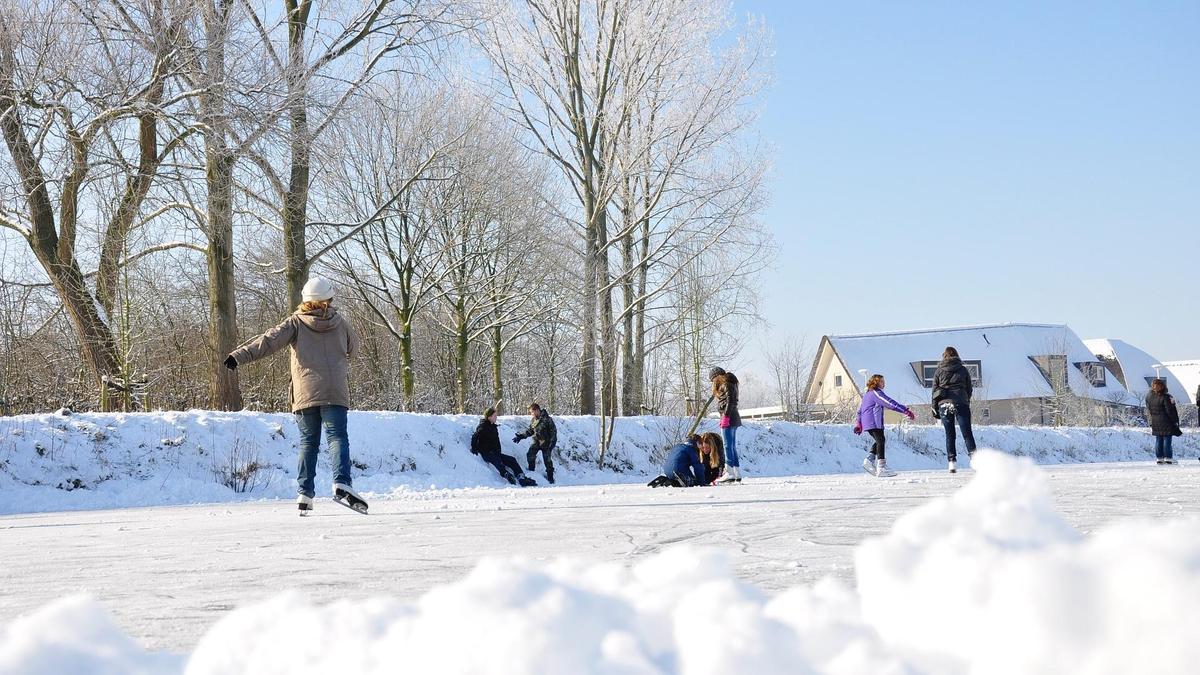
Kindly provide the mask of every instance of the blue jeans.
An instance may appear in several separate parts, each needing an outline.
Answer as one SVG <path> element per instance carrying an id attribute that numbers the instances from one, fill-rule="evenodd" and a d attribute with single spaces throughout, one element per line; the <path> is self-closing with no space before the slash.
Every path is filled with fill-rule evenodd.
<path id="1" fill-rule="evenodd" d="M 731 426 L 722 430 L 724 444 L 725 460 L 726 465 L 731 467 L 738 468 L 740 466 L 736 448 L 736 433 L 737 427 Z"/>
<path id="2" fill-rule="evenodd" d="M 969 405 L 960 405 L 941 403 L 939 409 L 943 426 L 945 431 L 947 458 L 951 461 L 956 461 L 956 441 L 955 424 L 956 420 L 961 431 L 969 454 L 973 454 L 976 449 L 976 445 L 971 426 L 971 414 Z"/>
<path id="3" fill-rule="evenodd" d="M 334 482 L 351 486 L 351 467 L 347 429 L 347 408 L 343 406 L 326 405 L 307 408 L 295 413 L 301 437 L 299 450 L 298 475 L 299 493 L 311 497 L 315 496 L 314 484 L 319 446 L 321 428 L 324 427 L 329 450 Z"/>
<path id="4" fill-rule="evenodd" d="M 1165 436 L 1155 436 L 1156 445 L 1155 450 L 1157 459 L 1173 459 L 1172 444 L 1172 436 L 1169 435 Z"/>

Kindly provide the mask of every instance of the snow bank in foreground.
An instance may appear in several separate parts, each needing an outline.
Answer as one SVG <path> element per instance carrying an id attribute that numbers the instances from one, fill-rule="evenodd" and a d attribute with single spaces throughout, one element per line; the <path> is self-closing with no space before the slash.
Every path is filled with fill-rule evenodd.
<path id="1" fill-rule="evenodd" d="M 1200 643 L 1189 637 L 1200 610 L 1200 521 L 1124 521 L 1083 538 L 1057 515 L 1041 471 L 1030 461 L 985 451 L 976 458 L 977 474 L 967 486 L 950 497 L 929 502 L 897 520 L 889 534 L 863 543 L 856 555 L 857 589 L 830 579 L 771 597 L 736 579 L 720 554 L 676 547 L 631 568 L 563 560 L 544 566 L 520 559 L 484 560 L 462 580 L 433 589 L 414 604 L 382 598 L 314 607 L 296 593 L 236 610 L 212 627 L 189 657 L 141 653 L 93 603 L 67 599 L 0 629 L 0 673 L 123 672 L 210 674 L 332 672 L 653 674 L 784 673 L 1192 673 L 1200 659 Z"/>
<path id="2" fill-rule="evenodd" d="M 191 411 L 138 414 L 35 415 L 0 418 L 0 513 L 127 507 L 293 497 L 298 435 L 292 415 Z M 416 490 L 506 485 L 498 474 L 467 451 L 477 416 L 444 416 L 383 412 L 351 412 L 349 426 L 356 488 L 373 496 L 402 498 Z M 597 468 L 598 418 L 565 416 L 558 419 L 559 444 L 555 460 L 560 485 L 643 482 L 659 472 L 664 450 L 680 440 L 690 420 L 666 417 L 637 417 L 618 419 L 614 443 L 602 470 Z M 743 469 L 750 477 L 856 472 L 870 440 L 853 435 L 849 425 L 774 423 L 750 423 L 739 432 L 738 445 Z M 1043 463 L 1144 460 L 1152 456 L 1153 442 L 1146 429 L 1110 428 L 1024 428 L 991 426 L 976 429 L 979 444 Z M 889 427 L 888 459 L 893 468 L 904 470 L 944 467 L 944 435 L 941 427 L 906 425 Z M 500 420 L 503 450 L 522 459 L 529 443 L 512 444 L 511 437 L 527 425 L 527 418 L 510 417 Z M 1176 442 L 1176 456 L 1194 457 L 1200 447 L 1200 435 L 1189 434 Z M 317 494 L 326 494 L 331 482 L 324 456 L 318 469 Z"/>

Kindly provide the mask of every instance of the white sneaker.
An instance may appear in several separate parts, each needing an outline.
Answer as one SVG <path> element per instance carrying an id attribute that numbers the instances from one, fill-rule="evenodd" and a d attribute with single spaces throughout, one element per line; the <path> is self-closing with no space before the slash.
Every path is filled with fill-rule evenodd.
<path id="1" fill-rule="evenodd" d="M 888 468 L 885 459 L 880 459 L 876 462 L 875 469 L 875 473 L 876 477 L 892 477 L 896 475 L 896 473 Z"/>
<path id="2" fill-rule="evenodd" d="M 948 469 L 950 473 L 957 473 L 957 468 L 956 461 L 951 459 L 948 463 Z"/>
<path id="3" fill-rule="evenodd" d="M 869 454 L 864 458 L 862 465 L 865 471 L 869 473 L 874 474 L 876 471 L 875 455 Z"/>

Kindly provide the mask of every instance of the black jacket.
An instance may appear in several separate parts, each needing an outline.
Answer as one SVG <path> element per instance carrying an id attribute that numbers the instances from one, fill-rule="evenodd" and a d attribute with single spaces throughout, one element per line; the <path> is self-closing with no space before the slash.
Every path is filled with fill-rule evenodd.
<path id="1" fill-rule="evenodd" d="M 549 449 L 556 447 L 557 439 L 556 425 L 546 410 L 542 408 L 537 419 L 532 421 L 528 429 L 516 435 L 518 439 L 533 437 L 532 448 Z"/>
<path id="2" fill-rule="evenodd" d="M 1153 435 L 1158 436 L 1174 436 L 1179 429 L 1179 418 L 1177 406 L 1172 396 L 1165 393 L 1161 394 L 1151 391 L 1146 396 L 1145 402 L 1147 415 L 1149 419 Z"/>
<path id="3" fill-rule="evenodd" d="M 498 429 L 498 425 L 492 423 L 485 418 L 478 425 L 471 438 L 471 453 L 482 455 L 501 452 L 501 446 Z"/>
<path id="4" fill-rule="evenodd" d="M 972 394 L 972 381 L 969 371 L 963 364 L 960 358 L 952 357 L 941 360 L 934 374 L 932 392 L 932 402 L 935 409 L 943 400 L 952 402 L 957 406 L 965 406 L 969 404 Z"/>
<path id="5" fill-rule="evenodd" d="M 1200 386 L 1197 387 L 1195 402 L 1196 401 L 1196 406 L 1200 406 Z"/>

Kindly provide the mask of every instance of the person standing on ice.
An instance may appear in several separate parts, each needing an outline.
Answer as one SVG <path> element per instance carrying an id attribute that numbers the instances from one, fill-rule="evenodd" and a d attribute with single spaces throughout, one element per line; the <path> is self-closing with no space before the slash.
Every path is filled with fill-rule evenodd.
<path id="1" fill-rule="evenodd" d="M 555 484 L 552 455 L 557 443 L 557 435 L 555 423 L 548 413 L 537 402 L 530 404 L 531 423 L 527 430 L 517 434 L 513 439 L 513 443 L 518 443 L 525 438 L 530 437 L 534 438 L 527 454 L 528 471 L 535 471 L 538 452 L 542 453 L 546 471 L 547 481 L 551 484 Z"/>
<path id="2" fill-rule="evenodd" d="M 511 484 L 518 484 L 524 487 L 537 485 L 534 480 L 526 476 L 515 458 L 502 453 L 497 422 L 497 412 L 495 408 L 488 408 L 473 434 L 471 440 L 471 452 L 479 456 L 487 463 L 491 465 Z"/>
<path id="3" fill-rule="evenodd" d="M 860 434 L 866 431 L 874 441 L 870 454 L 863 460 L 863 466 L 866 471 L 878 477 L 891 476 L 896 475 L 886 466 L 884 424 L 884 410 L 889 409 L 907 416 L 910 420 L 915 419 L 915 414 L 908 408 L 892 399 L 883 392 L 885 381 L 881 374 L 874 374 L 868 381 L 857 415 L 854 433 Z"/>
<path id="4" fill-rule="evenodd" d="M 1172 437 L 1183 435 L 1179 425 L 1179 415 L 1175 400 L 1168 392 L 1165 380 L 1155 377 L 1145 399 L 1146 412 L 1155 440 L 1156 459 L 1158 464 L 1175 464 L 1172 448 Z"/>
<path id="5" fill-rule="evenodd" d="M 721 416 L 720 425 L 723 435 L 725 454 L 725 474 L 716 482 L 721 483 L 740 482 L 742 478 L 736 443 L 736 431 L 742 424 L 738 408 L 739 392 L 739 383 L 736 376 L 720 367 L 713 367 L 710 372 L 710 380 L 712 384 L 712 395 L 718 400 L 718 411 Z"/>
<path id="6" fill-rule="evenodd" d="M 300 439 L 298 466 L 298 506 L 302 516 L 311 511 L 315 494 L 314 484 L 321 431 L 324 427 L 331 459 L 334 498 L 362 512 L 366 513 L 366 501 L 352 489 L 350 452 L 347 429 L 347 414 L 350 404 L 349 383 L 349 359 L 358 350 L 359 340 L 348 320 L 333 307 L 334 288 L 330 281 L 314 276 L 302 289 L 302 302 L 293 314 L 278 325 L 234 350 L 223 362 L 231 370 L 290 347 L 290 374 L 289 401 L 299 427 Z"/>
<path id="7" fill-rule="evenodd" d="M 932 398 L 933 412 L 934 418 L 940 418 L 945 431 L 949 473 L 956 473 L 956 446 L 955 423 L 957 421 L 970 457 L 977 449 L 971 426 L 970 400 L 972 395 L 972 381 L 969 371 L 963 364 L 956 347 L 947 346 L 933 377 Z"/>

